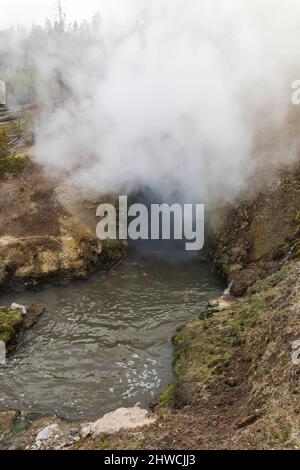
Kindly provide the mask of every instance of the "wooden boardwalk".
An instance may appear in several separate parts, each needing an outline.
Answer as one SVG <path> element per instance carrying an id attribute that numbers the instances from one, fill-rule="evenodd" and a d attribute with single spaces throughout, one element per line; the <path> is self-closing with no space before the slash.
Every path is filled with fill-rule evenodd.
<path id="1" fill-rule="evenodd" d="M 0 106 L 0 129 L 2 128 L 5 132 L 8 137 L 8 144 L 10 148 L 12 154 L 25 146 L 25 138 L 22 129 L 23 124 L 26 118 L 26 113 L 31 110 L 36 109 L 36 105 L 27 104 L 27 105 L 13 107 L 9 107 L 5 105 Z"/>
<path id="2" fill-rule="evenodd" d="M 4 106 L 0 106 L 0 125 L 4 125 L 12 121 L 16 121 L 23 118 L 25 113 L 30 110 L 36 108 L 36 105 L 31 104 L 27 104 L 25 105 L 13 107 Z"/>

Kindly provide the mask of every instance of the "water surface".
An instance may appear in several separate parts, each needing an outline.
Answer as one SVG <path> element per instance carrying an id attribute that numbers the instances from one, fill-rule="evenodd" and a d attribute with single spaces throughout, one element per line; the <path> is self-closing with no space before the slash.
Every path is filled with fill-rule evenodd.
<path id="1" fill-rule="evenodd" d="M 120 406 L 147 405 L 173 381 L 172 363 L 173 357 L 172 337 L 178 327 L 197 316 L 206 303 L 207 299 L 219 295 L 223 286 L 211 271 L 210 267 L 200 263 L 193 255 L 183 254 L 179 257 L 170 253 L 165 258 L 152 253 L 147 256 L 130 256 L 122 265 L 110 273 L 98 273 L 87 281 L 73 283 L 65 288 L 52 288 L 36 293 L 13 294 L 2 298 L 0 303 L 8 305 L 13 302 L 24 304 L 43 303 L 47 309 L 36 325 L 24 335 L 16 352 L 0 370 L 0 405 L 38 413 L 53 415 L 71 419 L 96 419 Z"/>

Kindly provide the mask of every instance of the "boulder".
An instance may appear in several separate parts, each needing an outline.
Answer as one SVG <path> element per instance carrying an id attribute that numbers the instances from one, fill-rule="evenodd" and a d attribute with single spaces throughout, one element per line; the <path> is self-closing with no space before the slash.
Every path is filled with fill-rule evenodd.
<path id="1" fill-rule="evenodd" d="M 26 329 L 28 329 L 32 327 L 36 322 L 41 315 L 45 312 L 45 306 L 41 304 L 34 304 L 27 308 L 27 314 L 25 318 L 24 319 L 24 324 Z"/>
<path id="2" fill-rule="evenodd" d="M 90 423 L 82 425 L 81 432 L 82 437 L 84 438 L 89 436 L 96 437 L 103 434 L 113 434 L 119 432 L 120 430 L 133 429 L 149 425 L 155 422 L 156 418 L 149 415 L 149 411 L 138 407 L 132 408 L 121 408 L 111 413 L 107 414 L 102 418 L 94 423 Z"/>
<path id="3" fill-rule="evenodd" d="M 59 426 L 56 424 L 52 424 L 50 425 L 38 432 L 36 439 L 36 442 L 41 442 L 51 440 L 59 430 Z"/>

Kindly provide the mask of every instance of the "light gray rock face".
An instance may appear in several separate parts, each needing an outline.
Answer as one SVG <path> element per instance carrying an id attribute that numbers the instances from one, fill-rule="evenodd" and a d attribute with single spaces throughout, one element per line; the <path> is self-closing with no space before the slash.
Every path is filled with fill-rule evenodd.
<path id="1" fill-rule="evenodd" d="M 4 81 L 0 80 L 0 105 L 6 105 L 6 85 Z"/>
<path id="2" fill-rule="evenodd" d="M 50 425 L 45 428 L 38 433 L 36 439 L 36 443 L 50 440 L 51 439 L 52 439 L 59 430 L 59 426 L 57 424 L 54 424 Z"/>
<path id="3" fill-rule="evenodd" d="M 81 430 L 81 434 L 83 438 L 90 436 L 96 437 L 102 434 L 114 434 L 121 430 L 132 429 L 149 425 L 155 422 L 156 418 L 149 415 L 149 411 L 138 407 L 132 408 L 121 408 L 113 412 L 106 415 L 101 419 L 93 423 L 89 423 L 82 426 Z"/>

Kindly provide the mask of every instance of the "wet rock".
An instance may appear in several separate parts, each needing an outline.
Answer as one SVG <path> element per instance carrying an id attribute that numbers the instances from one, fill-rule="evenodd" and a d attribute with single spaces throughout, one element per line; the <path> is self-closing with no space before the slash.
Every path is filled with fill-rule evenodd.
<path id="1" fill-rule="evenodd" d="M 0 411 L 0 434 L 5 433 L 10 431 L 14 424 L 14 423 L 20 414 L 18 411 L 14 410 L 8 410 L 4 411 Z"/>
<path id="2" fill-rule="evenodd" d="M 209 300 L 208 303 L 208 307 L 214 308 L 219 306 L 219 301 L 217 300 Z"/>
<path id="3" fill-rule="evenodd" d="M 21 413 L 18 417 L 14 423 L 13 428 L 13 432 L 14 436 L 18 436 L 23 434 L 27 429 L 29 425 L 29 421 L 27 418 L 27 416 Z"/>
<path id="4" fill-rule="evenodd" d="M 207 305 L 206 309 L 201 312 L 199 316 L 199 319 L 203 321 L 208 319 L 212 317 L 215 313 L 219 312 L 219 301 L 217 300 L 209 300 Z"/>
<path id="5" fill-rule="evenodd" d="M 34 304 L 27 308 L 27 314 L 25 318 L 24 319 L 24 324 L 26 329 L 28 329 L 32 327 L 36 322 L 41 315 L 45 312 L 45 306 L 41 304 Z"/>
<path id="6" fill-rule="evenodd" d="M 226 295 L 223 295 L 223 296 L 216 300 L 209 300 L 206 309 L 200 313 L 199 318 L 201 320 L 206 320 L 212 317 L 214 314 L 222 312 L 227 310 L 231 308 L 236 304 L 238 300 Z"/>
<path id="7" fill-rule="evenodd" d="M 107 414 L 101 419 L 93 423 L 89 423 L 82 426 L 81 430 L 81 434 L 83 438 L 90 436 L 96 437 L 102 434 L 114 434 L 121 430 L 132 429 L 149 425 L 155 422 L 156 418 L 149 415 L 149 411 L 137 407 L 132 408 L 121 408 L 112 413 Z"/>
<path id="8" fill-rule="evenodd" d="M 26 307 L 22 305 L 16 304 L 12 304 L 12 307 L 8 308 L 6 307 L 0 307 L 0 339 L 5 345 L 6 349 L 10 352 L 12 351 L 16 344 L 20 334 L 33 326 L 39 317 L 45 311 L 45 307 L 39 304 Z M 22 313 L 26 311 L 26 314 Z"/>

